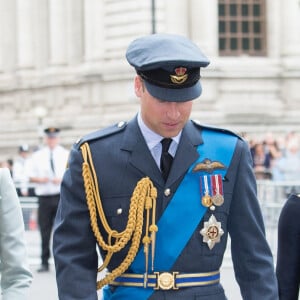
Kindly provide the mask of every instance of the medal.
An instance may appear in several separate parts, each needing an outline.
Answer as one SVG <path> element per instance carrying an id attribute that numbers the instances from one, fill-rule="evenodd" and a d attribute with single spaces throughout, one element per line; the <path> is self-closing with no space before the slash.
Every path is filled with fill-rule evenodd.
<path id="1" fill-rule="evenodd" d="M 216 175 L 211 175 L 212 189 L 213 194 L 212 199 L 213 204 L 217 206 L 221 206 L 224 202 L 223 191 L 222 178 L 220 174 Z"/>
<path id="2" fill-rule="evenodd" d="M 218 222 L 213 214 L 211 216 L 207 222 L 204 222 L 204 226 L 200 231 L 200 233 L 203 237 L 203 242 L 207 243 L 210 250 L 216 245 L 214 244 L 220 242 L 220 240 L 221 236 L 225 233 L 221 227 L 221 222 Z"/>
<path id="3" fill-rule="evenodd" d="M 212 204 L 212 200 L 209 192 L 210 192 L 208 180 L 209 180 L 209 178 L 206 174 L 205 176 L 201 176 L 200 186 L 201 190 L 201 196 L 202 194 L 201 201 L 202 205 L 206 207 L 210 207 Z"/>
<path id="4" fill-rule="evenodd" d="M 211 197 L 207 194 L 203 196 L 202 197 L 201 202 L 203 206 L 208 207 L 210 207 L 212 205 L 212 201 Z"/>
<path id="5" fill-rule="evenodd" d="M 220 194 L 215 194 L 217 195 L 213 196 L 212 201 L 216 206 L 220 206 L 224 203 L 224 199 L 222 195 Z"/>

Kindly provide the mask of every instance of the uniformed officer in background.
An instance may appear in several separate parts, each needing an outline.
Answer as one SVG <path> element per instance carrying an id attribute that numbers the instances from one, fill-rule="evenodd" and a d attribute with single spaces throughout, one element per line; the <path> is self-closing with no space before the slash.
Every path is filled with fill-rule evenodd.
<path id="1" fill-rule="evenodd" d="M 60 136 L 59 138 L 60 129 L 55 127 L 49 127 L 44 130 L 45 136 L 45 146 L 33 153 L 32 157 L 27 165 L 28 170 L 27 172 L 31 183 L 36 183 L 35 192 L 38 197 L 38 222 L 41 235 L 41 265 L 37 272 L 47 272 L 49 269 L 50 247 L 50 240 L 55 216 L 57 209 L 60 196 L 60 186 L 63 175 L 66 168 L 69 151 L 60 145 Z"/>
<path id="2" fill-rule="evenodd" d="M 16 183 L 18 196 L 35 196 L 34 187 L 30 186 L 29 184 L 29 180 L 27 172 L 27 165 L 31 157 L 31 152 L 28 144 L 23 144 L 19 146 L 18 151 L 18 156 L 14 159 L 12 176 L 13 176 L 14 183 Z"/>
<path id="3" fill-rule="evenodd" d="M 278 300 L 277 288 L 272 255 L 266 240 L 263 221 L 256 193 L 256 183 L 252 168 L 251 156 L 246 142 L 234 134 L 225 130 L 201 125 L 189 119 L 194 99 L 201 95 L 200 70 L 210 63 L 197 46 L 185 37 L 169 34 L 154 34 L 134 40 L 127 49 L 126 57 L 137 73 L 134 80 L 134 91 L 140 102 L 140 111 L 133 119 L 87 135 L 74 145 L 71 151 L 68 167 L 62 182 L 61 198 L 55 224 L 54 239 L 54 253 L 59 299 L 68 300 L 74 299 L 97 300 L 97 289 L 103 288 L 103 299 L 173 299 L 196 299 L 225 300 L 226 296 L 220 281 L 220 270 L 229 233 L 232 241 L 232 256 L 235 274 L 244 300 Z M 98 270 L 97 243 L 104 263 Z M 108 271 L 96 284 L 98 271 Z"/>

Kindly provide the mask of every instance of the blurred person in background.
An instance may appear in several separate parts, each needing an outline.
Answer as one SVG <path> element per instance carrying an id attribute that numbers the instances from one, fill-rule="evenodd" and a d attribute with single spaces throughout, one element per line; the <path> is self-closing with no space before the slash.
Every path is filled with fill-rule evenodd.
<path id="1" fill-rule="evenodd" d="M 300 148 L 299 137 L 295 135 L 295 136 L 290 137 L 287 141 L 286 147 L 283 152 L 282 156 L 274 162 L 273 171 L 273 179 L 277 181 L 284 181 L 292 183 L 286 188 L 286 194 L 288 195 L 291 193 L 300 193 L 300 187 L 296 185 L 296 181 L 299 181 L 300 175 Z M 295 182 L 295 185 L 292 184 Z"/>
<path id="2" fill-rule="evenodd" d="M 273 169 L 274 163 L 283 155 L 277 141 L 274 137 L 273 133 L 267 132 L 262 140 L 263 141 L 255 141 L 253 140 L 251 145 L 250 145 L 253 162 L 253 166 L 255 174 L 257 179 L 273 179 Z"/>
<path id="3" fill-rule="evenodd" d="M 5 160 L 1 162 L 1 163 L 0 167 L 5 168 L 7 168 L 9 171 L 11 176 L 13 176 L 13 164 L 14 162 L 12 158 L 9 158 Z"/>
<path id="4" fill-rule="evenodd" d="M 275 138 L 273 134 L 274 133 L 268 132 L 265 136 L 263 142 L 266 153 L 269 153 L 270 157 L 271 168 L 274 161 L 275 160 L 281 157 L 282 153 L 280 147 L 280 143 L 278 142 L 278 138 Z"/>
<path id="5" fill-rule="evenodd" d="M 269 154 L 270 160 L 270 167 L 271 177 L 273 180 L 273 168 L 276 161 L 283 155 L 282 144 L 282 137 L 280 136 L 278 136 L 275 138 L 273 133 L 269 132 L 265 135 L 263 142 L 265 150 L 265 152 Z"/>
<path id="6" fill-rule="evenodd" d="M 25 233 L 23 219 L 19 201 L 14 184 L 9 171 L 7 168 L 0 168 L 0 274 L 2 300 L 23 300 L 27 299 L 27 293 L 32 280 L 32 275 L 29 269 L 27 256 L 27 252 L 25 240 Z"/>
<path id="7" fill-rule="evenodd" d="M 266 150 L 264 144 L 261 142 L 256 142 L 252 147 L 251 149 L 251 153 L 253 162 L 254 174 L 255 172 L 256 179 L 270 179 L 271 177 L 270 166 L 271 168 L 271 154 L 267 151 Z"/>
<path id="8" fill-rule="evenodd" d="M 33 153 L 32 157 L 27 166 L 27 172 L 30 179 L 30 182 L 35 183 L 35 192 L 38 198 L 38 222 L 41 235 L 41 265 L 37 272 L 45 272 L 49 271 L 50 246 L 50 242 L 53 225 L 60 197 L 60 186 L 67 162 L 68 154 L 69 153 L 64 147 L 60 145 L 60 136 L 59 138 L 60 129 L 55 127 L 49 127 L 44 130 L 45 136 L 45 146 Z"/>
<path id="9" fill-rule="evenodd" d="M 18 151 L 18 155 L 14 160 L 12 176 L 17 189 L 17 192 L 19 196 L 34 196 L 35 194 L 34 189 L 33 187 L 29 187 L 29 177 L 27 173 L 27 168 L 26 166 L 31 156 L 31 153 L 28 145 L 26 144 L 22 144 L 21 146 L 20 144 Z"/>

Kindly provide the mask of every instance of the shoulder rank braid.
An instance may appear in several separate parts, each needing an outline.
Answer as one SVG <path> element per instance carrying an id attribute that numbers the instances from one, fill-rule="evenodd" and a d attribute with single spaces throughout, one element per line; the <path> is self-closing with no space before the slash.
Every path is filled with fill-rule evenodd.
<path id="1" fill-rule="evenodd" d="M 96 172 L 93 164 L 91 152 L 88 143 L 84 143 L 81 148 L 83 158 L 82 171 L 87 203 L 90 215 L 91 226 L 94 234 L 99 245 L 103 250 L 108 251 L 102 265 L 98 269 L 98 273 L 106 268 L 110 261 L 114 253 L 118 252 L 125 247 L 127 243 L 131 240 L 131 245 L 126 256 L 120 265 L 105 276 L 104 278 L 97 282 L 97 290 L 113 281 L 117 277 L 124 273 L 128 268 L 134 259 L 138 251 L 141 240 L 144 218 L 144 211 L 146 211 L 146 228 L 145 235 L 142 240 L 144 245 L 145 263 L 145 273 L 148 274 L 148 268 L 149 246 L 151 243 L 152 263 L 152 269 L 154 269 L 155 243 L 156 234 L 158 228 L 155 222 L 156 206 L 157 191 L 152 182 L 148 177 L 144 177 L 137 183 L 130 200 L 128 220 L 125 230 L 121 232 L 111 229 L 107 221 L 103 208 L 100 196 Z M 108 242 L 104 241 L 97 224 L 97 214 L 104 228 L 108 235 Z M 152 208 L 152 218 L 150 226 L 150 212 Z"/>

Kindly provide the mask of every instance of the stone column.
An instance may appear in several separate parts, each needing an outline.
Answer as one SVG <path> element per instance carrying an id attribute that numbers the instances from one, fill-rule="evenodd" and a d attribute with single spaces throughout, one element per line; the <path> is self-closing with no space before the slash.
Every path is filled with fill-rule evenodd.
<path id="1" fill-rule="evenodd" d="M 0 42 L 0 72 L 9 72 L 15 70 L 16 60 L 16 54 L 17 50 L 16 49 L 16 0 L 9 0 L 11 1 L 4 0 L 0 0 L 0 37 L 1 35 Z"/>
<path id="2" fill-rule="evenodd" d="M 211 56 L 218 56 L 218 0 L 191 0 L 189 8 L 191 35 L 193 40 L 199 45 L 206 55 Z"/>
<path id="3" fill-rule="evenodd" d="M 281 48 L 282 78 L 280 81 L 280 96 L 283 102 L 287 106 L 286 110 L 299 108 L 299 89 L 300 67 L 300 36 L 299 32 L 300 26 L 300 0 L 290 0 L 288 1 L 281 1 L 281 17 L 282 23 L 280 41 Z"/>
<path id="4" fill-rule="evenodd" d="M 100 60 L 103 56 L 105 47 L 103 46 L 105 42 L 104 37 L 104 26 L 103 22 L 104 18 L 104 6 L 103 1 L 95 0 L 88 0 L 90 1 L 85 1 L 84 6 L 84 11 L 85 13 L 84 18 L 85 22 L 84 41 L 85 48 L 84 51 L 85 59 L 88 63 L 88 61 L 95 61 Z"/>
<path id="5" fill-rule="evenodd" d="M 66 41 L 67 47 L 67 59 L 69 64 L 75 64 L 81 62 L 83 59 L 83 20 L 84 20 L 83 16 L 84 14 L 83 9 L 83 5 L 82 0 L 67 0 L 66 13 L 66 23 L 67 33 L 66 31 L 67 37 Z"/>
<path id="6" fill-rule="evenodd" d="M 267 6 L 266 13 L 266 31 L 267 47 L 268 57 L 277 59 L 280 57 L 281 53 L 281 40 L 280 38 L 282 25 L 281 10 L 281 6 L 280 1 L 283 2 L 280 0 L 270 0 L 266 1 L 266 8 Z"/>
<path id="7" fill-rule="evenodd" d="M 35 67 L 39 69 L 47 67 L 49 60 L 49 15 L 48 4 L 49 0 L 35 0 L 34 4 L 33 15 L 34 24 L 33 33 L 35 37 L 34 40 Z"/>
<path id="8" fill-rule="evenodd" d="M 300 57 L 300 36 L 299 32 L 300 26 L 300 4 L 299 0 L 290 0 L 288 1 L 281 1 L 281 18 L 282 22 L 281 41 L 281 53 L 283 57 L 290 56 L 295 56 Z"/>
<path id="9" fill-rule="evenodd" d="M 67 0 L 49 0 L 49 20 L 50 28 L 49 26 L 50 52 L 50 63 L 53 65 L 62 65 L 67 63 L 67 28 L 66 24 L 67 16 L 66 10 L 67 6 Z"/>
<path id="10" fill-rule="evenodd" d="M 83 52 L 83 4 L 82 0 L 49 0 L 50 36 L 50 61 L 52 65 L 76 64 L 82 62 Z"/>
<path id="11" fill-rule="evenodd" d="M 171 0 L 167 0 L 166 2 L 165 13 L 166 31 L 170 33 L 180 34 L 189 37 L 189 29 L 190 21 L 188 15 L 188 1 L 176 0 L 177 1 Z"/>
<path id="12" fill-rule="evenodd" d="M 16 8 L 17 14 L 17 50 L 18 68 L 24 69 L 33 68 L 34 64 L 34 47 L 33 49 L 34 41 L 34 36 L 33 31 L 34 25 L 32 15 L 34 1 L 32 0 L 23 1 L 25 0 L 17 0 L 17 4 Z"/>

